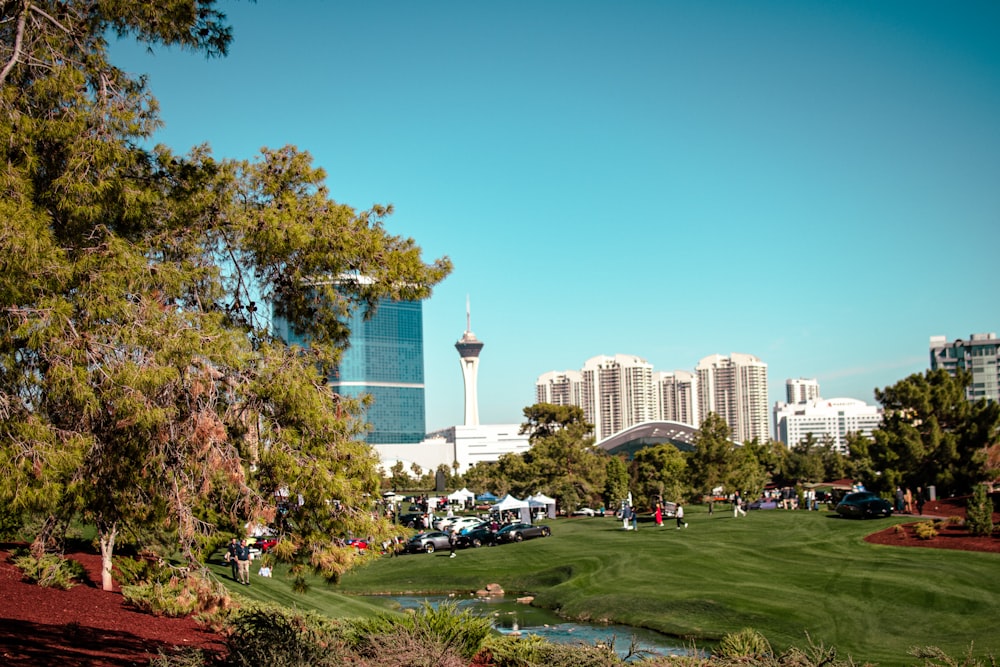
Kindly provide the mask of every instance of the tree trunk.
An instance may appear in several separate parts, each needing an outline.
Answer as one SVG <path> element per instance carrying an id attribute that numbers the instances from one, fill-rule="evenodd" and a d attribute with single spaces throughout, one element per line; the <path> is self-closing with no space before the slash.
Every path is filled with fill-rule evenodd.
<path id="1" fill-rule="evenodd" d="M 102 589 L 106 591 L 113 591 L 112 564 L 112 558 L 117 531 L 117 523 L 111 523 L 110 526 L 101 526 L 99 535 L 102 563 L 101 575 L 102 583 Z"/>

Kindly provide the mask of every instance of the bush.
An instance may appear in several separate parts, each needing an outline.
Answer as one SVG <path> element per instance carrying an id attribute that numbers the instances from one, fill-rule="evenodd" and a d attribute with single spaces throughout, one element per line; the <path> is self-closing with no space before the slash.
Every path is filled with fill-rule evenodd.
<path id="1" fill-rule="evenodd" d="M 22 573 L 23 579 L 41 586 L 68 590 L 85 578 L 86 574 L 85 570 L 79 562 L 53 554 L 46 554 L 39 558 L 37 558 L 23 551 L 13 559 L 14 564 Z"/>
<path id="2" fill-rule="evenodd" d="M 345 628 L 345 636 L 350 644 L 363 655 L 372 655 L 389 634 L 405 633 L 453 651 L 468 661 L 481 650 L 486 640 L 493 633 L 492 622 L 487 618 L 481 617 L 468 610 L 458 612 L 455 604 L 441 604 L 437 609 L 426 603 L 415 613 L 402 616 L 380 615 L 372 618 L 349 621 Z"/>
<path id="3" fill-rule="evenodd" d="M 914 527 L 914 533 L 919 539 L 926 540 L 932 539 L 938 535 L 938 532 L 933 521 L 923 521 L 915 524 Z"/>
<path id="4" fill-rule="evenodd" d="M 751 628 L 745 628 L 736 632 L 725 635 L 721 641 L 715 653 L 719 656 L 725 658 L 754 658 L 772 655 L 772 649 L 767 639 L 759 632 Z"/>
<path id="5" fill-rule="evenodd" d="M 177 617 L 191 615 L 198 615 L 200 620 L 210 625 L 215 625 L 216 617 L 225 614 L 232 605 L 229 595 L 223 586 L 197 574 L 191 574 L 186 576 L 173 576 L 166 582 L 154 581 L 122 586 L 121 591 L 124 598 L 133 606 L 157 616 Z"/>
<path id="6" fill-rule="evenodd" d="M 994 526 L 992 521 L 993 507 L 992 500 L 987 496 L 985 485 L 979 484 L 975 488 L 971 498 L 967 501 L 966 518 L 969 531 L 971 535 L 988 537 L 992 534 Z"/>
<path id="7" fill-rule="evenodd" d="M 550 642 L 537 636 L 532 635 L 521 638 L 506 636 L 493 636 L 484 650 L 488 652 L 495 667 L 534 667 L 542 665 L 546 667 L 619 667 L 624 664 L 612 647 L 581 644 L 562 644 Z"/>
<path id="8" fill-rule="evenodd" d="M 304 614 L 272 605 L 254 605 L 236 613 L 230 623 L 230 633 L 227 639 L 228 657 L 225 664 L 237 667 L 325 667 L 350 663 L 344 658 L 347 651 L 343 645 L 337 625 L 331 620 L 323 618 L 315 614 Z"/>

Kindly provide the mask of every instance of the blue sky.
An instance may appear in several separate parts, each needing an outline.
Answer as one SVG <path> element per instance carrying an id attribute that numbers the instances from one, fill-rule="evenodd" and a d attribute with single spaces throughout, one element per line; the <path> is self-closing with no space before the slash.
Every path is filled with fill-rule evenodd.
<path id="1" fill-rule="evenodd" d="M 228 58 L 212 60 L 170 48 L 149 54 L 129 41 L 111 49 L 119 67 L 148 75 L 166 126 L 154 138 L 180 152 L 208 142 L 217 157 L 252 158 L 262 148 L 292 144 L 314 155 L 336 200 L 362 210 L 378 202 L 395 205 L 388 232 L 416 239 L 427 261 L 447 254 L 456 268 L 424 305 L 425 363 L 428 430 L 463 422 L 463 383 L 455 344 L 466 328 L 466 298 L 471 302 L 472 330 L 485 343 L 478 375 L 482 423 L 520 422 L 540 373 L 579 368 L 591 357 L 621 353 L 642 357 L 659 370 L 692 369 L 709 354 L 749 353 L 769 364 L 770 401 L 783 400 L 786 377 L 817 377 L 824 397 L 852 397 L 874 403 L 873 391 L 928 367 L 928 338 L 939 333 L 951 339 L 1000 330 L 997 272 L 1000 258 L 1000 2 L 759 0 L 702 2 L 561 0 L 489 2 L 264 0 L 222 3 L 236 35 Z"/>

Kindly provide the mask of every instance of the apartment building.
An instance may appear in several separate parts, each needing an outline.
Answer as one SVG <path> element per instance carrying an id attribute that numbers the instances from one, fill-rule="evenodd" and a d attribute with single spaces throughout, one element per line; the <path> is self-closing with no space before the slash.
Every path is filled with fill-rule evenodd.
<path id="1" fill-rule="evenodd" d="M 711 412 L 715 412 L 725 420 L 730 428 L 732 438 L 739 443 L 758 438 L 763 442 L 769 438 L 767 379 L 767 364 L 750 354 L 734 353 L 727 357 L 717 354 L 703 358 L 696 367 L 698 402 L 698 410 L 703 419 Z"/>
<path id="2" fill-rule="evenodd" d="M 968 340 L 958 339 L 949 343 L 944 335 L 930 336 L 930 370 L 943 369 L 954 376 L 959 369 L 969 371 L 972 376 L 972 381 L 966 391 L 967 399 L 972 400 L 985 399 L 991 401 L 1000 401 L 1000 365 L 997 360 L 1000 356 L 1000 342 L 995 333 L 971 334 Z"/>

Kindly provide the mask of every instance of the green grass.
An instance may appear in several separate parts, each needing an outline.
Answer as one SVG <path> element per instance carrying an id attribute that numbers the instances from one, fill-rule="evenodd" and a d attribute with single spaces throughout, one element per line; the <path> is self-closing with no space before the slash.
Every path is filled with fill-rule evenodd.
<path id="1" fill-rule="evenodd" d="M 762 511 L 737 520 L 724 511 L 709 517 L 704 508 L 688 508 L 689 529 L 676 530 L 671 522 L 661 529 L 644 522 L 636 532 L 621 530 L 621 523 L 610 518 L 575 518 L 550 521 L 554 536 L 501 547 L 459 551 L 455 560 L 442 553 L 383 558 L 346 575 L 333 590 L 351 594 L 424 594 L 474 591 L 496 581 L 509 593 L 531 593 L 536 603 L 574 619 L 610 621 L 649 628 L 705 644 L 748 626 L 760 630 L 776 648 L 805 647 L 810 641 L 837 647 L 840 655 L 887 665 L 914 664 L 907 651 L 913 646 L 937 646 L 957 657 L 974 644 L 976 654 L 989 651 L 1000 655 L 1000 636 L 995 626 L 1000 604 L 1000 556 L 933 549 L 887 547 L 864 543 L 863 535 L 902 521 L 851 521 L 834 518 L 827 512 Z M 321 584 L 304 597 L 288 592 L 281 597 L 304 608 L 304 600 L 336 595 Z M 341 595 L 316 606 L 342 609 L 350 608 Z"/>

